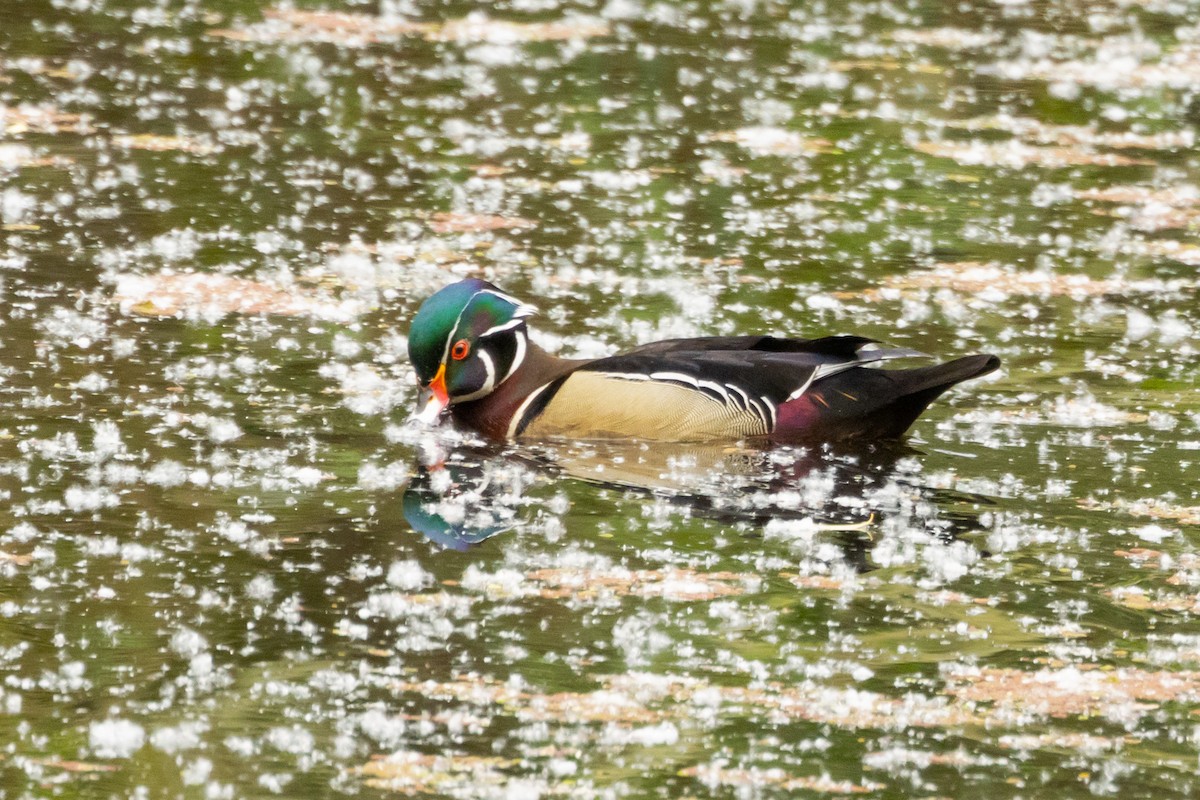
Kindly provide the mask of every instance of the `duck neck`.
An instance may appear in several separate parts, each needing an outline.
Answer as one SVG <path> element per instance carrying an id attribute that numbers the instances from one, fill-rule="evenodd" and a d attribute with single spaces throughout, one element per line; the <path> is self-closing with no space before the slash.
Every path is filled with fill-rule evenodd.
<path id="1" fill-rule="evenodd" d="M 513 416 L 532 392 L 588 363 L 591 359 L 563 359 L 555 356 L 529 341 L 522 361 L 516 369 L 487 396 L 475 400 L 452 405 L 451 410 L 457 422 L 481 433 L 489 439 L 502 441 L 507 438 L 509 424 Z"/>

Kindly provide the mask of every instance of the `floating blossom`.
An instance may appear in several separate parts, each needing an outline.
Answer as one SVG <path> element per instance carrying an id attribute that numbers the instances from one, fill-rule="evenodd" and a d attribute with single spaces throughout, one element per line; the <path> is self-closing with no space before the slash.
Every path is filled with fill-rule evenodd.
<path id="1" fill-rule="evenodd" d="M 1170 229 L 1195 228 L 1200 222 L 1200 189 L 1191 185 L 1179 185 L 1156 188 L 1147 186 L 1120 185 L 1078 191 L 1073 194 L 1080 199 L 1120 205 L 1116 210 L 1096 209 L 1094 213 L 1120 217 L 1128 220 L 1131 226 L 1143 231 L 1153 232 Z M 1134 242 L 1128 243 L 1126 249 L 1132 252 L 1158 253 L 1189 264 L 1191 244 L 1167 241 L 1155 242 Z"/>
<path id="2" fill-rule="evenodd" d="M 714 764 L 703 764 L 680 770 L 678 774 L 683 777 L 693 778 L 711 788 L 724 787 L 754 789 L 777 788 L 782 790 L 841 795 L 870 793 L 884 789 L 885 785 L 869 781 L 858 783 L 835 780 L 828 776 L 793 776 L 779 768 L 757 769 L 746 769 L 730 768 Z"/>
<path id="3" fill-rule="evenodd" d="M 1153 161 L 1116 154 L 1093 151 L 1076 147 L 1062 147 L 1034 146 L 1015 140 L 1005 142 L 961 141 L 930 141 L 918 142 L 913 146 L 920 152 L 939 157 L 950 158 L 966 166 L 1006 167 L 1019 170 L 1030 165 L 1048 169 L 1055 169 L 1070 166 L 1131 166 L 1138 165 L 1153 166 Z"/>
<path id="4" fill-rule="evenodd" d="M 121 767 L 111 764 L 104 764 L 51 758 L 43 759 L 30 759 L 31 762 L 52 769 L 59 769 L 69 773 L 78 773 L 82 774 L 112 772 L 118 771 Z"/>
<path id="5" fill-rule="evenodd" d="M 1047 399 L 1037 406 L 982 410 L 968 410 L 956 415 L 959 421 L 965 423 L 990 422 L 1029 425 L 1045 425 L 1082 428 L 1131 425 L 1147 423 L 1149 415 L 1141 412 L 1129 411 L 1100 401 L 1090 394 L 1077 396 L 1058 395 Z"/>
<path id="6" fill-rule="evenodd" d="M 947 27 L 924 29 L 902 29 L 894 31 L 891 35 L 892 39 L 897 42 L 924 45 L 954 51 L 973 52 L 1000 43 L 1004 38 L 1003 34 L 992 31 L 984 31 Z"/>
<path id="7" fill-rule="evenodd" d="M 850 591 L 858 588 L 859 584 L 853 577 L 836 577 L 828 575 L 804 575 L 789 573 L 781 573 L 781 576 L 800 589 L 818 591 Z"/>
<path id="8" fill-rule="evenodd" d="M 610 35 L 610 27 L 604 21 L 584 17 L 568 18 L 559 21 L 524 23 L 514 22 L 492 18 L 481 12 L 474 12 L 463 18 L 447 22 L 439 28 L 435 27 L 426 34 L 426 38 L 436 41 L 477 42 L 492 44 L 513 44 L 529 42 L 574 40 Z"/>
<path id="9" fill-rule="evenodd" d="M 37 163 L 39 159 L 31 148 L 25 145 L 9 143 L 0 143 L 0 170 L 12 171 L 25 166 Z"/>
<path id="10" fill-rule="evenodd" d="M 1106 591 L 1105 594 L 1124 607 L 1140 611 L 1169 612 L 1200 614 L 1200 596 L 1193 594 L 1183 594 L 1164 592 L 1148 592 L 1141 587 L 1126 587 Z"/>
<path id="11" fill-rule="evenodd" d="M 1172 240 L 1158 240 L 1154 241 L 1133 241 L 1123 248 L 1124 252 L 1151 257 L 1164 258 L 1193 267 L 1200 267 L 1200 245 Z"/>
<path id="12" fill-rule="evenodd" d="M 205 155 L 216 152 L 217 148 L 212 144 L 192 138 L 181 136 L 168 136 L 148 134 L 136 134 L 132 135 L 121 135 L 113 137 L 113 144 L 121 148 L 159 152 L 182 152 L 198 155 Z"/>
<path id="13" fill-rule="evenodd" d="M 1056 146 L 1060 148 L 1099 147 L 1119 149 L 1174 150 L 1193 147 L 1196 135 L 1189 129 L 1151 134 L 1140 134 L 1128 131 L 1122 132 L 1099 131 L 1096 126 L 1054 125 L 1036 119 L 1003 114 L 946 122 L 948 127 L 971 131 L 1006 131 L 1023 141 Z"/>
<path id="14" fill-rule="evenodd" d="M 979 723 L 981 719 L 971 707 L 911 693 L 898 700 L 875 692 L 827 687 L 812 682 L 784 685 L 776 683 L 752 687 L 723 686 L 684 676 L 637 673 L 602 676 L 603 687 L 593 692 L 544 694 L 521 686 L 495 682 L 475 675 L 465 675 L 454 681 L 400 681 L 392 684 L 393 691 L 418 694 L 424 697 L 499 709 L 520 719 L 573 724 L 596 722 L 630 725 L 655 725 L 681 718 L 694 718 L 698 709 L 724 705 L 744 713 L 765 713 L 775 718 L 814 721 L 849 729 L 872 728 L 902 730 L 908 727 L 940 727 Z"/>
<path id="15" fill-rule="evenodd" d="M 507 217 L 494 215 L 447 212 L 439 212 L 432 215 L 428 224 L 435 233 L 474 233 L 501 230 L 518 230 L 532 228 L 537 224 L 530 220 L 518 217 Z"/>
<path id="16" fill-rule="evenodd" d="M 1033 78 L 1055 82 L 1094 87 L 1107 91 L 1126 89 L 1190 89 L 1200 82 L 1200 45 L 1193 42 L 1184 42 L 1163 53 L 1140 46 L 1136 41 L 1115 37 L 1100 44 L 1091 56 L 1075 60 L 1044 58 L 1001 62 L 996 70 L 1009 79 L 1026 79 Z"/>
<path id="17" fill-rule="evenodd" d="M 1165 206 L 1151 203 L 1142 206 L 1124 209 L 1116 215 L 1126 217 L 1133 228 L 1148 232 L 1176 229 L 1194 229 L 1200 225 L 1200 208 Z"/>
<path id="18" fill-rule="evenodd" d="M 371 365 L 361 363 L 350 366 L 339 363 L 323 366 L 320 370 L 322 377 L 339 380 L 338 391 L 342 392 L 344 405 L 355 413 L 370 416 L 384 415 L 400 404 L 407 401 L 405 395 L 407 383 L 384 375 Z"/>
<path id="19" fill-rule="evenodd" d="M 89 724 L 89 747 L 98 758 L 128 758 L 141 749 L 145 741 L 145 729 L 140 725 L 127 719 L 113 718 Z"/>
<path id="20" fill-rule="evenodd" d="M 485 787 L 517 789 L 509 783 L 514 779 L 505 771 L 519 763 L 512 759 L 447 754 L 430 755 L 408 750 L 401 750 L 386 756 L 376 757 L 358 770 L 369 786 L 408 795 L 460 796 L 465 795 L 478 796 Z M 541 791 L 531 791 L 527 796 L 538 797 Z"/>
<path id="21" fill-rule="evenodd" d="M 186 273 L 164 273 L 141 275 L 123 273 L 115 277 L 116 285 L 113 298 L 123 313 L 147 316 L 217 319 L 231 313 L 292 316 L 312 316 L 322 319 L 345 320 L 353 317 L 359 310 L 353 302 L 336 302 L 295 287 L 283 288 L 252 280 L 216 274 Z"/>
<path id="22" fill-rule="evenodd" d="M 1159 520 L 1169 520 L 1185 525 L 1200 525 L 1200 506 L 1190 506 L 1168 502 L 1162 499 L 1152 498 L 1133 500 L 1119 498 L 1109 501 L 1101 501 L 1093 499 L 1080 500 L 1079 505 L 1084 508 L 1105 511 L 1112 511 Z"/>
<path id="23" fill-rule="evenodd" d="M 899 299 L 919 291 L 946 290 L 972 295 L 977 299 L 999 301 L 1011 296 L 1063 296 L 1077 298 L 1108 295 L 1139 294 L 1157 294 L 1165 292 L 1176 292 L 1194 285 L 1192 281 L 1131 280 L 1121 277 L 1099 279 L 1080 274 L 1064 274 L 1045 270 L 1023 271 L 991 262 L 964 261 L 940 263 L 927 270 L 916 270 L 884 279 L 881 287 L 860 293 L 846 292 L 837 293 L 833 296 L 842 300 L 857 297 L 872 301 Z"/>
<path id="24" fill-rule="evenodd" d="M 531 42 L 576 40 L 608 35 L 611 29 L 603 21 L 581 17 L 549 22 L 522 23 L 492 18 L 480 12 L 440 24 L 413 21 L 393 16 L 377 16 L 368 14 L 272 8 L 264 12 L 265 20 L 245 28 L 209 30 L 209 36 L 244 42 L 275 43 L 323 42 L 349 47 L 360 47 L 414 35 L 433 41 L 506 45 Z"/>
<path id="25" fill-rule="evenodd" d="M 948 69 L 940 65 L 928 62 L 908 60 L 900 60 L 893 58 L 861 58 L 831 61 L 827 65 L 829 69 L 838 72 L 864 71 L 876 73 L 883 71 L 902 71 L 911 73 L 937 75 L 945 73 Z"/>
<path id="26" fill-rule="evenodd" d="M 414 22 L 394 17 L 382 17 L 368 14 L 321 11 L 308 11 L 286 8 L 269 8 L 264 13 L 264 21 L 244 28 L 232 29 L 214 29 L 207 32 L 210 36 L 243 42 L 270 43 L 326 42 L 346 46 L 364 46 L 413 34 L 420 34 L 432 31 L 436 26 L 426 23 Z"/>
<path id="27" fill-rule="evenodd" d="M 1192 185 L 1179 185 L 1160 188 L 1132 185 L 1116 185 L 1099 188 L 1094 188 L 1074 191 L 1074 196 L 1080 199 L 1129 205 L 1139 205 L 1156 204 L 1174 207 L 1184 207 L 1200 204 L 1200 188 Z"/>
<path id="28" fill-rule="evenodd" d="M 629 571 L 618 569 L 606 571 L 565 568 L 561 569 L 541 569 L 528 573 L 527 580 L 541 586 L 540 595 L 547 598 L 594 599 L 601 595 L 633 595 L 641 597 L 658 597 L 679 602 L 688 602 L 714 599 L 744 593 L 747 576 L 731 572 L 703 573 L 688 569 L 652 570 L 639 570 Z"/>
<path id="29" fill-rule="evenodd" d="M 81 115 L 63 112 L 51 106 L 30 106 L 10 107 L 0 106 L 0 133 L 11 137 L 28 133 L 55 134 L 66 132 L 85 134 L 94 131 L 89 121 Z"/>
<path id="30" fill-rule="evenodd" d="M 1075 665 L 1059 668 L 1047 668 L 1031 671 L 1007 668 L 953 668 L 947 676 L 947 692 L 962 700 L 980 703 L 992 703 L 1006 711 L 1062 717 L 1096 714 L 1121 717 L 1131 714 L 1139 716 L 1154 708 L 1157 703 L 1174 701 L 1195 702 L 1200 698 L 1200 672 L 1182 671 L 1148 671 L 1137 669 L 1106 670 Z"/>
<path id="31" fill-rule="evenodd" d="M 1103 736 L 1081 733 L 1058 732 L 1031 734 L 1014 734 L 1001 736 L 996 742 L 1003 748 L 1017 750 L 1033 750 L 1046 748 L 1065 749 L 1094 757 L 1109 752 L 1120 751 L 1141 741 L 1139 736 Z"/>
<path id="32" fill-rule="evenodd" d="M 708 142 L 732 142 L 757 155 L 802 155 L 830 151 L 834 145 L 828 140 L 805 136 L 795 131 L 772 127 L 760 126 L 713 133 L 704 138 Z"/>

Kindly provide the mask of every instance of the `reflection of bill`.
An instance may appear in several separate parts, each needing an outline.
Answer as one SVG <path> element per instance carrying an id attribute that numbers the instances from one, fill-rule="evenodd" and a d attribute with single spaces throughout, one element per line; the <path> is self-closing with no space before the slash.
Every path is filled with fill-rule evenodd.
<path id="1" fill-rule="evenodd" d="M 419 466 L 403 497 L 403 512 L 411 528 L 445 548 L 464 550 L 486 539 L 516 527 L 519 506 L 523 501 L 523 486 L 529 482 L 529 476 L 519 474 L 528 471 L 526 467 L 497 455 L 492 447 L 481 450 L 467 446 L 451 450 L 426 442 L 419 449 Z"/>
<path id="2" fill-rule="evenodd" d="M 535 484 L 562 485 L 572 479 L 611 488 L 652 494 L 689 513 L 747 528 L 748 536 L 772 521 L 806 521 L 825 529 L 844 532 L 843 548 L 860 569 L 866 569 L 872 528 L 900 512 L 911 518 L 914 503 L 898 500 L 901 494 L 932 497 L 934 491 L 917 485 L 920 479 L 911 471 L 913 450 L 903 446 L 842 451 L 712 444 L 670 444 L 608 441 L 540 446 L 536 448 L 459 447 L 420 458 L 423 464 L 408 487 L 403 500 L 404 514 L 412 528 L 443 547 L 463 550 L 486 539 L 521 526 L 530 514 L 540 510 L 566 512 L 565 500 L 547 500 L 526 491 Z M 974 515 L 928 520 L 930 527 L 966 529 Z M 937 503 L 922 503 L 936 514 Z"/>
<path id="3" fill-rule="evenodd" d="M 406 520 L 413 529 L 435 543 L 449 549 L 464 550 L 490 537 L 511 529 L 515 523 L 510 520 L 491 525 L 480 525 L 481 520 L 454 513 L 447 504 L 430 491 L 427 483 L 428 473 L 423 473 L 416 477 L 406 491 L 403 500 L 403 509 Z"/>

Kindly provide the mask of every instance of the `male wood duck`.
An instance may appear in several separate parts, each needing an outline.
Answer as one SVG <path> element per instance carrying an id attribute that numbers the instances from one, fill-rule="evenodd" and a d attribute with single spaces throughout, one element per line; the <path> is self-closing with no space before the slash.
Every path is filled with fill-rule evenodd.
<path id="1" fill-rule="evenodd" d="M 879 369 L 883 361 L 925 355 L 906 348 L 882 348 L 876 341 L 855 335 L 797 339 L 764 336 L 709 337 L 667 340 L 643 345 L 625 353 L 598 359 L 563 359 L 551 355 L 529 340 L 526 321 L 535 309 L 481 279 L 467 279 L 445 287 L 424 302 L 413 319 L 408 339 L 409 354 L 422 388 L 415 419 L 431 424 L 448 408 L 457 422 L 493 440 L 632 438 L 665 441 L 756 439 L 794 443 L 809 443 L 899 438 L 934 399 L 957 383 L 995 371 L 1000 362 L 994 354 L 971 355 L 941 364 L 908 369 Z"/>

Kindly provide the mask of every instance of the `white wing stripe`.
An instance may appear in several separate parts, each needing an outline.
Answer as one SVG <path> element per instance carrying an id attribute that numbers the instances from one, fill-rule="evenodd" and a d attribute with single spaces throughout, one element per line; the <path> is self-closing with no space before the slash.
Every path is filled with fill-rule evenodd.
<path id="1" fill-rule="evenodd" d="M 742 388 L 732 384 L 726 384 L 727 388 L 737 393 L 741 407 L 746 410 L 750 410 L 751 400 L 749 396 Z"/>
<path id="2" fill-rule="evenodd" d="M 820 367 L 812 372 L 804 384 L 795 390 L 786 398 L 785 402 L 793 400 L 801 396 L 811 385 L 816 378 L 820 371 Z"/>
<path id="3" fill-rule="evenodd" d="M 487 375 L 487 379 L 481 388 L 472 393 L 454 398 L 454 402 L 462 402 L 474 400 L 485 396 L 489 394 L 494 390 L 496 374 L 494 362 L 486 350 L 479 349 L 477 357 L 484 365 Z"/>
<path id="4" fill-rule="evenodd" d="M 762 399 L 770 414 L 770 423 L 768 427 L 768 432 L 773 432 L 777 424 L 777 413 L 775 404 L 767 398 L 762 398 Z"/>
<path id="5" fill-rule="evenodd" d="M 647 374 L 635 373 L 596 372 L 607 377 L 625 380 L 682 383 L 700 390 L 710 391 L 717 395 L 725 406 L 754 414 L 761 422 L 768 433 L 774 430 L 777 420 L 776 405 L 768 398 L 761 396 L 752 396 L 743 388 L 734 384 L 721 384 L 711 381 L 699 379 L 683 373 L 665 371 Z M 797 396 L 807 385 L 797 392 Z"/>
<path id="6" fill-rule="evenodd" d="M 649 379 L 653 380 L 684 383 L 692 386 L 699 390 L 706 390 L 717 394 L 726 405 L 733 405 L 734 401 L 730 395 L 728 386 L 711 381 L 699 379 L 683 373 L 669 372 L 650 373 Z"/>

